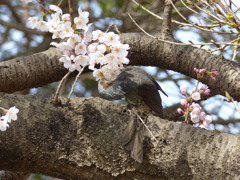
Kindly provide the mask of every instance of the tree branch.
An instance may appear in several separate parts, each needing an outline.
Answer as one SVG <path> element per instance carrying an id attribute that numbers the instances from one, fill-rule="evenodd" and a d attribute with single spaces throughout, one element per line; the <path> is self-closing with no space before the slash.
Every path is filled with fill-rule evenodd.
<path id="1" fill-rule="evenodd" d="M 240 100 L 239 92 L 240 92 L 239 76 L 240 69 L 238 63 L 225 59 L 221 56 L 214 55 L 204 50 L 190 46 L 181 46 L 161 42 L 155 39 L 152 39 L 147 36 L 140 33 L 125 33 L 121 35 L 121 42 L 129 44 L 131 48 L 128 57 L 131 61 L 130 64 L 135 65 L 154 66 L 175 71 L 186 75 L 190 77 L 196 78 L 196 74 L 193 70 L 194 67 L 201 68 L 206 68 L 210 71 L 216 70 L 220 72 L 220 74 L 215 82 L 210 78 L 205 78 L 202 82 L 208 85 L 212 91 L 212 95 L 217 94 L 225 95 L 225 91 L 228 91 L 231 96 L 236 100 Z M 27 88 L 38 87 L 48 83 L 60 80 L 67 72 L 58 60 L 62 54 L 59 51 L 51 47 L 49 50 L 40 53 L 25 57 L 16 58 L 9 61 L 0 62 L 0 85 L 0 92 L 12 92 L 21 90 Z"/>
<path id="2" fill-rule="evenodd" d="M 16 172 L 4 171 L 0 171 L 0 179 L 3 180 L 24 180 L 28 178 L 30 174 Z"/>
<path id="3" fill-rule="evenodd" d="M 234 179 L 239 177 L 240 169 L 240 157 L 239 153 L 240 147 L 240 137 L 216 131 L 208 131 L 200 128 L 196 128 L 186 124 L 179 124 L 150 116 L 148 125 L 159 142 L 157 145 L 155 141 L 149 140 L 145 142 L 144 153 L 144 160 L 141 165 L 130 158 L 130 153 L 123 149 L 117 140 L 120 133 L 121 133 L 130 117 L 126 110 L 125 106 L 121 105 L 97 98 L 72 98 L 70 106 L 54 106 L 48 98 L 39 96 L 7 95 L 1 94 L 1 98 L 4 107 L 8 107 L 14 104 L 20 109 L 18 120 L 11 123 L 8 130 L 0 133 L 0 165 L 1 169 L 28 173 L 33 172 L 66 179 L 126 179 L 165 179 L 169 177 L 176 179 L 180 177 L 184 179 L 220 179 L 223 177 L 227 179 Z"/>
<path id="4" fill-rule="evenodd" d="M 172 10 L 172 5 L 169 0 L 164 0 L 164 10 L 163 15 L 164 15 L 162 24 L 161 29 L 161 33 L 158 33 L 160 34 L 156 36 L 160 38 L 161 39 L 167 39 L 165 40 L 169 39 L 171 40 L 173 39 L 172 37 L 171 28 L 172 20 L 171 22 Z"/>

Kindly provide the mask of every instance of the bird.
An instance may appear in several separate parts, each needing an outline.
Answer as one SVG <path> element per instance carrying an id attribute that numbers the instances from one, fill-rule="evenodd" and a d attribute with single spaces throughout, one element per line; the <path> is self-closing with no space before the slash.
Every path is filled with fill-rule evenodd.
<path id="1" fill-rule="evenodd" d="M 135 108 L 141 119 L 146 121 L 149 114 L 153 114 L 162 118 L 163 116 L 162 108 L 163 110 L 162 101 L 160 95 L 158 91 L 160 90 L 163 94 L 167 95 L 162 89 L 155 79 L 142 69 L 138 67 L 132 66 L 128 66 L 118 75 L 116 79 L 111 82 L 104 80 L 99 79 L 98 86 L 98 90 L 101 97 L 108 100 L 116 100 L 120 99 L 125 98 L 128 103 L 128 108 L 130 109 Z M 131 157 L 136 161 L 140 163 L 143 161 L 143 141 L 145 134 L 145 127 L 141 121 L 139 121 L 139 117 L 136 116 L 131 118 L 126 127 L 120 136 L 119 140 L 124 147 L 129 151 L 131 151 Z"/>

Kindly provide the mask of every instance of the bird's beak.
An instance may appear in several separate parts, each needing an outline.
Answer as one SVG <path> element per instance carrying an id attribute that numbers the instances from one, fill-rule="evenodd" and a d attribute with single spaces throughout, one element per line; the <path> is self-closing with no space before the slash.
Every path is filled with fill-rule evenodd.
<path id="1" fill-rule="evenodd" d="M 100 81 L 100 83 L 104 89 L 106 89 L 110 87 L 112 83 L 103 81 Z"/>

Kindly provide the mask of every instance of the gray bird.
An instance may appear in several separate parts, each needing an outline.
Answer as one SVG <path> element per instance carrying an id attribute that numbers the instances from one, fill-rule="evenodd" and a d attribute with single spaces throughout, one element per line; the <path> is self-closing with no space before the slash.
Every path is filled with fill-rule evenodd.
<path id="1" fill-rule="evenodd" d="M 124 69 L 118 76 L 114 81 L 110 82 L 102 81 L 100 80 L 98 84 L 98 90 L 101 97 L 108 100 L 115 100 L 125 98 L 131 106 L 137 109 L 137 112 L 143 120 L 146 120 L 148 115 L 152 112 L 153 114 L 163 118 L 162 107 L 162 103 L 160 95 L 158 90 L 162 91 L 167 97 L 167 95 L 153 77 L 146 73 L 143 69 L 136 67 L 131 66 Z M 140 119 L 136 117 L 131 119 L 123 132 L 119 138 L 120 142 L 124 145 L 127 150 L 131 151 L 131 157 L 137 161 L 141 163 L 143 160 L 143 141 L 145 133 L 145 126 L 138 120 Z"/>

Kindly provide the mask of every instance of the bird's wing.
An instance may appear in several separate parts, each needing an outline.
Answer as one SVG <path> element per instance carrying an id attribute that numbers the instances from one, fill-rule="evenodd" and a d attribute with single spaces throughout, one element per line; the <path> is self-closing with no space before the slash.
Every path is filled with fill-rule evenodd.
<path id="1" fill-rule="evenodd" d="M 141 96 L 146 105 L 148 105 L 158 116 L 163 117 L 162 108 L 162 103 L 161 98 L 158 92 L 158 90 L 155 86 L 151 85 L 146 85 L 142 86 L 139 87 L 137 92 L 139 96 Z"/>
<path id="2" fill-rule="evenodd" d="M 168 96 L 163 90 L 159 84 L 157 82 L 152 76 L 149 76 L 152 81 L 156 86 L 158 90 L 159 90 L 165 95 L 168 97 Z"/>
<path id="3" fill-rule="evenodd" d="M 115 83 L 119 85 L 125 93 L 137 93 L 143 100 L 157 115 L 161 117 L 163 116 L 162 109 L 162 102 L 158 90 L 161 90 L 166 96 L 166 94 L 161 88 L 158 83 L 154 80 L 154 78 L 149 75 L 143 70 L 139 68 L 133 67 L 128 67 L 118 76 L 115 82 Z"/>

